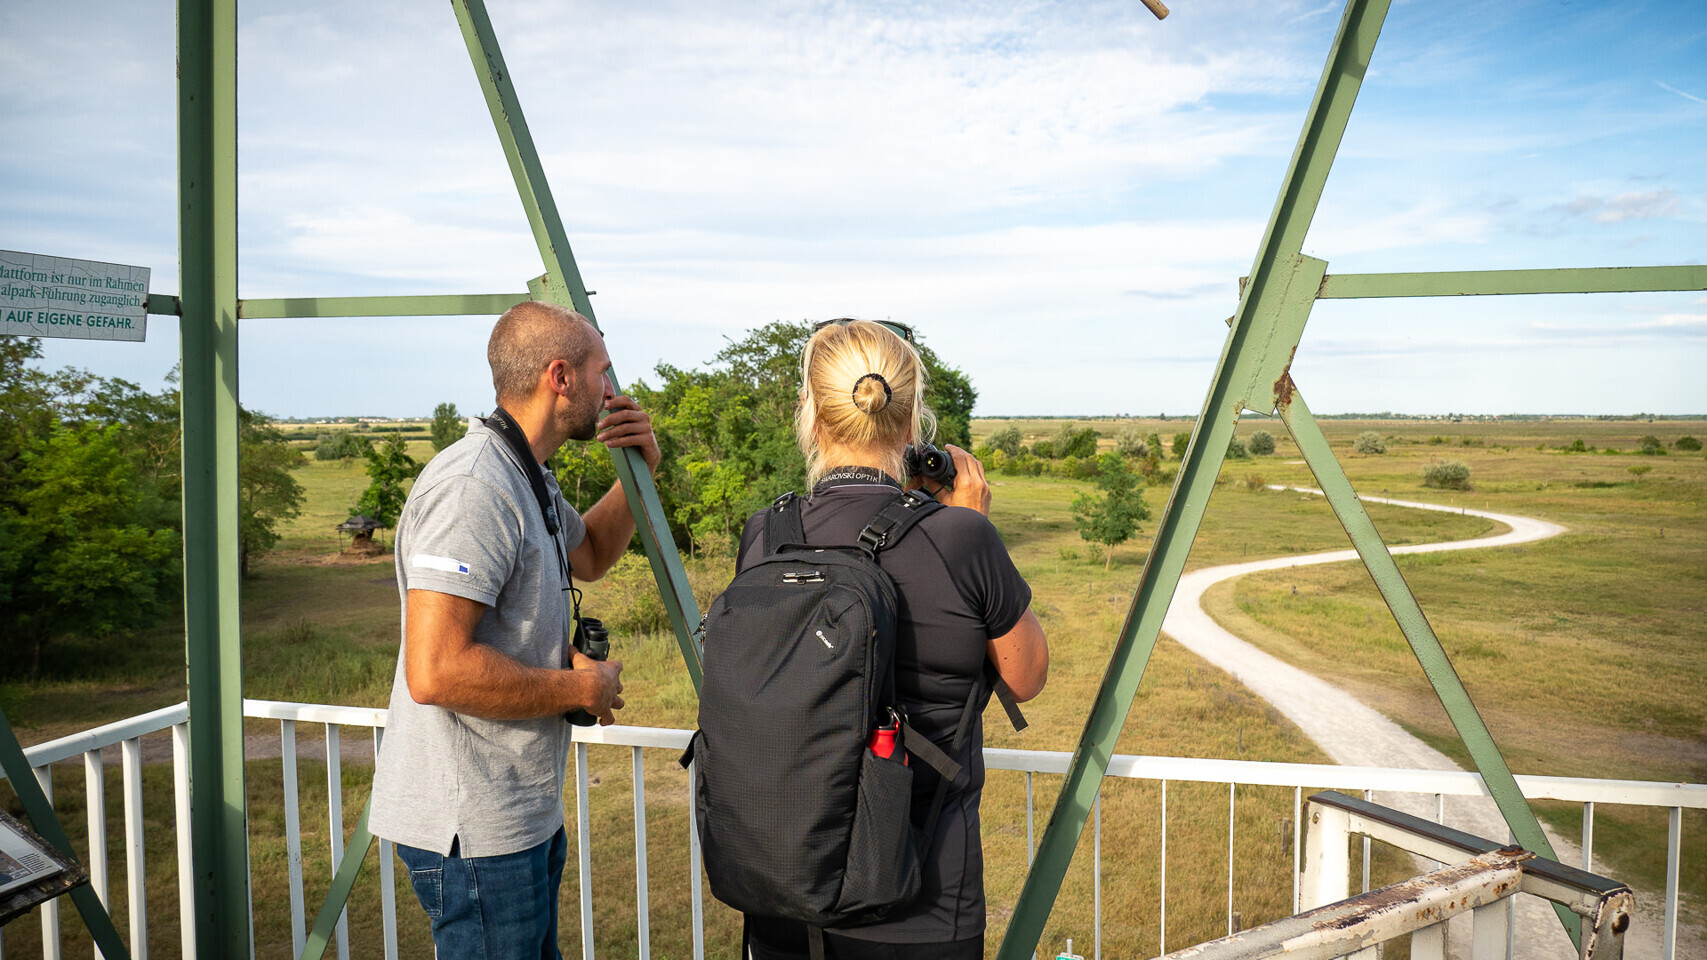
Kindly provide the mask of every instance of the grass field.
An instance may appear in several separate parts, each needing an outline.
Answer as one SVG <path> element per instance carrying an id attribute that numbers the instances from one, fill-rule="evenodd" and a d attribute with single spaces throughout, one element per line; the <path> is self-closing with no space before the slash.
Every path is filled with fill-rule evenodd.
<path id="1" fill-rule="evenodd" d="M 1641 436 L 1707 435 L 1707 423 L 1579 421 L 1472 423 L 1322 421 L 1360 491 L 1541 516 L 1570 526 L 1568 535 L 1526 547 L 1403 559 L 1403 568 L 1514 767 L 1524 773 L 1705 780 L 1702 627 L 1707 597 L 1707 462 L 1698 454 L 1636 455 Z M 384 706 L 396 661 L 397 599 L 390 560 L 344 562 L 335 530 L 368 480 L 359 461 L 310 462 L 297 472 L 309 501 L 244 587 L 245 691 L 249 697 Z M 1074 533 L 1068 505 L 1083 481 L 995 476 L 993 518 L 1029 583 L 1053 647 L 1049 688 L 1026 709 L 1033 726 L 1016 735 L 992 715 L 987 740 L 993 746 L 1072 750 L 1142 569 L 1154 520 L 1104 568 L 1103 556 Z M 1456 740 L 1362 569 L 1345 564 L 1248 578 L 1211 591 L 1212 613 L 1268 650 L 1344 685 L 1451 754 Z M 1301 761 L 1325 759 L 1296 729 L 1220 672 L 1164 639 L 1150 665 L 1117 750 L 1126 753 Z M 70 644 L 58 654 L 73 676 L 9 691 L 8 711 L 32 743 L 183 699 L 181 628 L 170 622 L 119 644 Z M 1228 463 L 1191 556 L 1191 566 L 1347 546 L 1325 502 L 1263 490 L 1250 479 L 1309 486 L 1309 474 L 1277 423 L 1246 422 L 1240 434 L 1265 427 L 1280 440 L 1276 455 Z M 696 703 L 641 559 L 631 558 L 588 591 L 587 606 L 613 624 L 630 696 L 624 723 L 691 727 Z M 1104 950 L 1147 956 L 1157 948 L 1157 788 L 1118 782 L 1104 790 Z M 1226 932 L 1226 787 L 1175 785 L 1169 790 L 1168 944 L 1174 948 Z M 593 748 L 595 877 L 599 887 L 600 956 L 634 955 L 632 816 L 627 750 Z M 685 779 L 670 757 L 656 756 L 646 765 L 654 953 L 685 955 L 688 879 L 679 864 L 686 847 Z M 1291 792 L 1239 791 L 1234 904 L 1246 926 L 1290 912 L 1285 871 Z M 288 954 L 278 761 L 249 764 L 258 941 L 265 956 Z M 992 953 L 1025 870 L 1024 781 L 1019 775 L 992 773 L 984 806 Z M 176 953 L 175 890 L 167 767 L 154 767 L 147 806 L 152 950 Z M 1479 536 L 1494 526 L 1475 517 L 1370 505 L 1370 514 L 1390 544 Z M 1040 951 L 1091 942 L 1089 856 L 1077 857 Z M 306 762 L 301 771 L 306 874 L 314 903 L 326 884 L 324 770 Z M 1602 808 L 1597 835 L 1605 872 L 1652 873 L 1651 851 L 1619 848 L 1648 822 Z M 1472 491 L 1424 490 L 1419 470 L 1433 456 L 1469 463 Z M 370 953 L 378 915 L 371 861 L 352 909 L 352 939 Z M 403 880 L 397 884 L 406 956 L 430 956 L 425 924 Z M 62 821 L 82 843 L 81 770 L 55 771 Z M 710 955 L 733 956 L 737 920 L 708 900 Z M 1685 822 L 1687 889 L 1703 894 L 1701 817 Z M 703 603 L 728 577 L 727 561 L 694 561 L 690 571 Z M 360 812 L 370 770 L 346 767 L 346 824 Z M 1353 454 L 1351 439 L 1370 428 L 1389 436 L 1386 455 Z M 565 884 L 564 943 L 579 939 L 573 869 Z M 1059 781 L 1037 777 L 1035 800 L 1040 833 Z M 7 949 L 37 941 L 28 917 L 6 927 Z M 1178 420 L 1130 422 L 1166 440 L 1191 425 Z M 1027 440 L 1052 435 L 1060 421 L 1018 420 Z M 1168 490 L 1157 486 L 1144 495 L 1158 517 Z M 1579 435 L 1601 453 L 1563 453 Z M 1576 810 L 1549 814 L 1568 833 Z M 319 427 L 306 426 L 299 442 L 310 450 Z M 276 724 L 254 722 L 250 732 L 276 736 Z M 425 460 L 432 447 L 418 438 L 410 452 Z M 979 420 L 975 437 L 1006 424 Z M 1115 423 L 1087 421 L 1109 435 Z"/>

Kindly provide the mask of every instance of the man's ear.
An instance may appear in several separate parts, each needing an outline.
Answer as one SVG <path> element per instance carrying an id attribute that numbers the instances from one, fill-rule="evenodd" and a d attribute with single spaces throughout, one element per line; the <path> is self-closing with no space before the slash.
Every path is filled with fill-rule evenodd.
<path id="1" fill-rule="evenodd" d="M 577 385 L 578 372 L 572 369 L 566 360 L 560 358 L 555 360 L 547 367 L 546 374 L 551 389 L 556 393 L 565 397 L 573 395 L 574 389 Z"/>

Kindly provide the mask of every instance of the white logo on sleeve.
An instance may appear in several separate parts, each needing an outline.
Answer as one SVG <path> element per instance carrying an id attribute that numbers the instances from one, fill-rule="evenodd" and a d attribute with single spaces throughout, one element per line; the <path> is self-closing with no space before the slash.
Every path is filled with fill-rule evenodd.
<path id="1" fill-rule="evenodd" d="M 470 573 L 469 567 L 461 561 L 451 558 L 432 555 L 417 554 L 412 557 L 412 566 L 421 569 L 427 569 L 460 574 L 466 576 Z"/>

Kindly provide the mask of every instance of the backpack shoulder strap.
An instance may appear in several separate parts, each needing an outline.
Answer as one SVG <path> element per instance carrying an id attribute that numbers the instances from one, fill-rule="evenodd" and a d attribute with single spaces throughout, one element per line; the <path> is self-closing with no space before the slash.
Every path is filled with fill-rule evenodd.
<path id="1" fill-rule="evenodd" d="M 923 518 L 941 508 L 942 504 L 921 491 L 901 491 L 884 505 L 860 532 L 858 542 L 875 554 L 895 544 Z"/>
<path id="2" fill-rule="evenodd" d="M 764 525 L 765 551 L 767 555 L 775 553 L 783 544 L 802 544 L 806 542 L 801 513 L 801 498 L 791 491 L 777 498 L 770 507 L 766 508 Z"/>

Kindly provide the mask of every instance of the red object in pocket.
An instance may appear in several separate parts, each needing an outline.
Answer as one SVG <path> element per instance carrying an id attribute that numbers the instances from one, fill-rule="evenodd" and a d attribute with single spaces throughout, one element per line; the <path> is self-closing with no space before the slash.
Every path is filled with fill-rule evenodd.
<path id="1" fill-rule="evenodd" d="M 898 729 L 898 725 L 881 726 L 874 729 L 869 742 L 869 747 L 876 756 L 887 759 L 892 758 L 895 752 Z M 903 750 L 901 759 L 904 765 L 909 761 Z"/>

